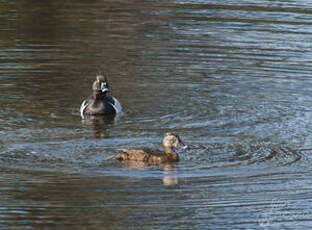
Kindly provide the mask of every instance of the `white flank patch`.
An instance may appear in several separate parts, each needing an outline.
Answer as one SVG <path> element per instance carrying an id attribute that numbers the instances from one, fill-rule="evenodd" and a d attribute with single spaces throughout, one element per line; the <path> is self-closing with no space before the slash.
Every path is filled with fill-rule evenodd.
<path id="1" fill-rule="evenodd" d="M 118 113 L 122 111 L 121 103 L 120 105 L 119 101 L 114 97 L 112 97 L 114 101 L 114 104 L 111 104 L 114 108 L 117 114 Z"/>
<path id="2" fill-rule="evenodd" d="M 83 120 L 84 118 L 84 110 L 86 109 L 87 105 L 88 105 L 87 100 L 84 100 L 82 103 L 81 107 L 80 108 L 80 114 L 82 118 Z"/>

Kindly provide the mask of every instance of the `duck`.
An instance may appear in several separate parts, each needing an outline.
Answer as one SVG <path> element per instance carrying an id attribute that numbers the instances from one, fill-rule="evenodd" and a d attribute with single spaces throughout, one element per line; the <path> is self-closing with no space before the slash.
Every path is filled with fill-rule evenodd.
<path id="1" fill-rule="evenodd" d="M 115 97 L 109 95 L 109 87 L 107 78 L 105 74 L 103 73 L 98 73 L 96 76 L 96 81 L 93 82 L 92 89 L 92 95 L 91 95 L 86 99 L 82 102 L 80 109 L 80 114 L 83 120 L 86 116 L 109 115 L 113 115 L 121 112 L 122 110 L 121 104 L 119 102 Z"/>
<path id="2" fill-rule="evenodd" d="M 147 148 L 127 149 L 120 149 L 117 154 L 112 157 L 121 162 L 140 162 L 144 163 L 148 165 L 155 165 L 164 163 L 179 162 L 179 154 L 175 151 L 177 147 L 178 148 L 187 149 L 189 146 L 185 145 L 177 134 L 170 132 L 164 134 L 162 142 L 163 151 L 156 149 Z"/>

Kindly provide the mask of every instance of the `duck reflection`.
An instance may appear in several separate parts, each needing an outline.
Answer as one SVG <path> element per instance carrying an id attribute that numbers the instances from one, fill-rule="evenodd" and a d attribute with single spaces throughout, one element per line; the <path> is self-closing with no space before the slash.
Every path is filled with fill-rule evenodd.
<path id="1" fill-rule="evenodd" d="M 168 164 L 164 164 L 163 168 L 164 174 L 162 181 L 163 181 L 163 185 L 168 186 L 177 185 L 179 181 L 178 182 L 178 177 L 175 172 L 176 172 L 176 170 L 173 164 L 166 163 Z"/>
<path id="2" fill-rule="evenodd" d="M 177 185 L 179 182 L 178 175 L 177 177 L 176 172 L 175 163 L 171 162 L 172 163 L 166 163 L 162 164 L 162 168 L 161 169 L 164 173 L 164 175 L 162 179 L 163 185 L 168 186 Z M 152 165 L 148 163 L 140 161 L 121 161 L 122 165 L 126 167 L 130 170 L 142 170 Z"/>
<path id="3" fill-rule="evenodd" d="M 94 137 L 97 138 L 104 138 L 109 136 L 109 132 L 108 131 L 111 126 L 115 124 L 117 117 L 113 115 L 111 116 L 89 116 L 82 120 L 83 125 L 84 124 L 92 127 L 94 131 Z"/>

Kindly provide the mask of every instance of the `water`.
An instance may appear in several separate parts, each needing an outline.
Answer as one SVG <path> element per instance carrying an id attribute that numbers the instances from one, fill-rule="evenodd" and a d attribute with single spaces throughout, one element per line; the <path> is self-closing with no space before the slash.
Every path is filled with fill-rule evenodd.
<path id="1" fill-rule="evenodd" d="M 312 4 L 307 0 L 295 1 L 184 1 L 137 0 L 127 1 L 63 1 L 37 2 L 25 0 L 1 2 L 0 17 L 0 203 L 0 229 L 306 229 L 312 225 L 311 173 L 312 151 L 312 90 L 312 63 Z M 123 165 L 108 158 L 120 148 L 149 147 L 159 148 L 162 135 L 169 131 L 177 132 L 191 149 L 180 153 L 181 161 L 177 164 L 145 167 L 141 165 Z M 92 83 L 98 70 L 107 72 L 113 94 L 121 103 L 125 111 L 114 119 L 80 120 L 79 105 L 90 93 Z"/>

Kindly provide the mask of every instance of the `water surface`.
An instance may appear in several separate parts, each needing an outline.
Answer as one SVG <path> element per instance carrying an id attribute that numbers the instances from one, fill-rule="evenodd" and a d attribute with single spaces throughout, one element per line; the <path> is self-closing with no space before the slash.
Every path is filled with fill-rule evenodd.
<path id="1" fill-rule="evenodd" d="M 0 229 L 262 229 L 304 229 L 312 225 L 312 200 L 310 195 L 311 185 L 312 121 L 311 98 L 312 4 L 307 0 L 295 1 L 191 1 L 132 0 L 128 1 L 68 1 L 38 2 L 21 0 L 17 1 L 2 1 L 0 12 L 0 182 Z M 144 167 L 123 165 L 107 158 L 121 148 L 154 147 L 159 149 L 162 135 L 168 131 L 178 133 L 191 149 L 180 153 L 181 160 L 178 164 Z M 91 92 L 91 86 L 97 71 L 105 71 L 108 75 L 113 95 L 120 101 L 124 109 L 122 114 L 114 119 L 81 120 L 79 113 L 79 105 Z"/>

